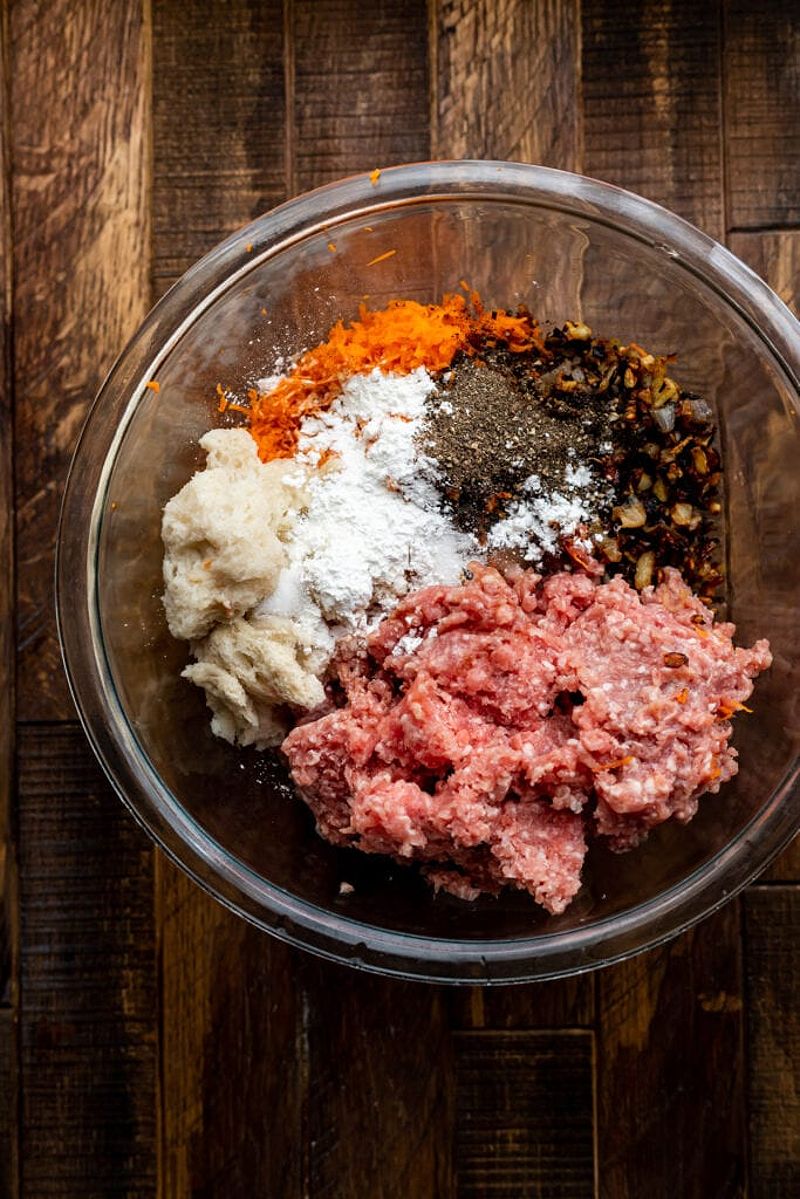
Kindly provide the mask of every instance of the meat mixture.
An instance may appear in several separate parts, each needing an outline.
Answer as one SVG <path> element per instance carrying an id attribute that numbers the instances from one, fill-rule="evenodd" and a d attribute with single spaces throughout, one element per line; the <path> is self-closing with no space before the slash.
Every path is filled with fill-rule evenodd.
<path id="1" fill-rule="evenodd" d="M 401 298 L 333 326 L 326 338 L 241 394 L 217 387 L 220 427 L 200 439 L 209 460 L 166 505 L 163 516 L 165 612 L 172 634 L 189 642 L 192 660 L 182 674 L 205 691 L 214 735 L 258 751 L 281 747 L 322 835 L 337 844 L 420 863 L 433 884 L 465 899 L 513 885 L 553 913 L 562 912 L 578 890 L 587 844 L 599 837 L 616 850 L 632 849 L 658 823 L 691 820 L 702 794 L 717 791 L 738 769 L 730 720 L 750 696 L 753 678 L 771 662 L 767 642 L 736 649 L 732 625 L 715 622 L 711 611 L 725 579 L 720 551 L 723 471 L 711 406 L 672 377 L 674 355 L 595 335 L 580 319 L 546 331 L 528 309 L 489 308 L 465 284 L 435 305 Z"/>
<path id="2" fill-rule="evenodd" d="M 672 817 L 684 823 L 694 815 L 700 794 L 715 791 L 738 770 L 729 720 L 750 696 L 753 678 L 771 663 L 768 644 L 760 640 L 750 650 L 733 646 L 733 625 L 718 622 L 669 567 L 660 586 L 639 593 L 619 577 L 603 584 L 587 573 L 557 573 L 544 580 L 532 571 L 512 568 L 505 576 L 495 568 L 473 563 L 463 586 L 429 586 L 405 598 L 365 641 L 342 644 L 327 711 L 296 726 L 283 743 L 294 777 L 326 838 L 337 844 L 423 862 L 433 884 L 466 899 L 508 884 L 528 891 L 549 913 L 562 913 L 578 890 L 588 836 L 598 835 L 620 850 L 633 847 L 655 826 Z"/>

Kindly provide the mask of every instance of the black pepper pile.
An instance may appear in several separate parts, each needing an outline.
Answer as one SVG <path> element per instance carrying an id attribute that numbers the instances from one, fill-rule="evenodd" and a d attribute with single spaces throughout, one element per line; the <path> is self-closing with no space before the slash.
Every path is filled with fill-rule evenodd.
<path id="1" fill-rule="evenodd" d="M 597 507 L 597 521 L 586 531 L 609 575 L 621 574 L 640 590 L 658 579 L 661 568 L 674 565 L 700 597 L 712 601 L 723 579 L 719 561 L 720 465 L 711 410 L 702 398 L 685 390 L 668 374 L 669 358 L 651 354 L 637 344 L 596 337 L 583 322 L 569 322 L 547 333 L 540 347 L 519 353 L 499 340 L 483 338 L 457 357 L 441 382 L 423 430 L 421 449 L 437 463 L 439 486 L 459 525 L 482 536 L 521 494 L 525 479 L 537 474 L 545 491 L 563 490 L 568 467 L 584 464 L 607 483 Z M 564 556 L 577 557 L 573 541 L 564 542 Z"/>

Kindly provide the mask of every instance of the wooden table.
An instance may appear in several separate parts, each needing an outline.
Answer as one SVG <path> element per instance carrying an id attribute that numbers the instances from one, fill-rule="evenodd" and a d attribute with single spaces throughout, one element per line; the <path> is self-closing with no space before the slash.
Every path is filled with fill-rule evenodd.
<path id="1" fill-rule="evenodd" d="M 0 448 L 2 587 L 0 741 L 3 924 L 0 930 L 0 1190 L 3 1196 L 195 1196 L 231 1199 L 506 1197 L 637 1199 L 775 1199 L 800 1195 L 800 851 L 790 851 L 742 898 L 668 946 L 601 973 L 561 983 L 491 991 L 433 988 L 358 975 L 289 949 L 228 914 L 156 853 L 105 786 L 76 722 L 59 663 L 52 603 L 52 558 L 61 486 L 83 414 L 105 371 L 156 297 L 220 237 L 288 196 L 348 173 L 431 156 L 512 158 L 586 171 L 659 200 L 731 246 L 792 303 L 800 270 L 800 5 L 779 0 L 573 0 L 128 0 L 12 0 L 2 5 L 2 326 Z"/>

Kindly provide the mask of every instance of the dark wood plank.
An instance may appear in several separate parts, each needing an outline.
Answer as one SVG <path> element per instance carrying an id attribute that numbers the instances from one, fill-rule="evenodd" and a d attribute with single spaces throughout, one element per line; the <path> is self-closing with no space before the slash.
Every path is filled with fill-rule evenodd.
<path id="1" fill-rule="evenodd" d="M 407 1195 L 447 1199 L 453 1194 L 452 1144 L 454 1121 L 452 1077 L 452 1044 L 446 1020 L 445 996 L 440 988 L 354 974 L 346 968 L 309 960 L 302 974 L 308 1003 L 309 1094 L 308 1098 L 310 1157 L 309 1193 L 319 1199 L 367 1195 L 388 1199 L 406 1199 Z"/>
<path id="2" fill-rule="evenodd" d="M 588 1027 L 594 1024 L 594 978 L 591 974 L 521 986 L 481 988 L 460 987 L 449 994 L 449 1006 L 454 1027 L 466 1030 L 494 1029 L 501 1030 L 547 1029 Z"/>
<path id="3" fill-rule="evenodd" d="M 24 1147 L 22 1194 L 33 1199 L 57 1197 L 145 1199 L 156 1194 L 156 967 L 152 915 L 152 854 L 147 840 L 106 785 L 77 725 L 20 725 L 18 741 L 19 819 L 22 925 L 21 992 L 22 1143 Z"/>
<path id="4" fill-rule="evenodd" d="M 10 73 L 7 8 L 0 8 L 0 1194 L 13 1199 L 19 1194 L 19 1093 L 17 1028 L 19 924 L 18 883 L 13 817 L 14 695 L 15 687 L 14 594 L 13 376 L 11 334 L 12 310 L 12 270 L 13 243 L 10 200 Z"/>
<path id="5" fill-rule="evenodd" d="M 158 296 L 182 273 L 228 233 L 284 200 L 287 188 L 284 147 L 285 89 L 283 58 L 283 6 L 281 1 L 228 0 L 153 0 L 153 92 L 154 114 L 153 151 L 153 284 Z"/>
<path id="6" fill-rule="evenodd" d="M 16 1023 L 16 1013 L 11 1007 L 1 1007 L 0 1012 L 0 1087 L 2 1091 L 0 1102 L 0 1194 L 5 1199 L 15 1199 L 19 1194 L 19 1145 L 18 1104 L 19 1098 Z"/>
<path id="7" fill-rule="evenodd" d="M 161 1115 L 163 1128 L 163 1155 L 159 1193 L 172 1199 L 197 1195 L 209 1199 L 251 1199 L 254 1194 L 294 1199 L 306 1195 L 309 1157 L 304 1111 L 308 1101 L 309 1067 L 302 995 L 296 980 L 298 954 L 228 913 L 160 855 L 158 859 L 163 1022 Z"/>
<path id="8" fill-rule="evenodd" d="M 800 970 L 800 889 L 796 887 L 752 888 L 744 898 L 748 1012 L 751 1184 L 751 1199 L 792 1199 L 800 1193 L 800 1011 L 797 1004 L 797 981 Z"/>
<path id="9" fill-rule="evenodd" d="M 598 1164 L 601 1199 L 675 1199 L 735 1199 L 746 1195 L 746 1160 L 739 909 L 735 902 L 671 944 L 602 972 L 598 977 Z"/>
<path id="10" fill-rule="evenodd" d="M 739 229 L 800 223 L 800 122 L 796 119 L 800 106 L 800 55 L 797 48 L 800 35 L 800 6 L 780 0 L 762 0 L 755 5 L 745 0 L 724 0 L 724 135 L 728 190 L 728 227 Z"/>
<path id="11" fill-rule="evenodd" d="M 782 231 L 733 233 L 729 239 L 729 247 L 764 279 L 796 315 L 800 315 L 800 229 Z"/>
<path id="12" fill-rule="evenodd" d="M 756 882 L 769 882 L 800 883 L 800 836 L 796 836 L 789 846 L 773 863 Z"/>
<path id="13" fill-rule="evenodd" d="M 730 248 L 765 280 L 796 315 L 800 315 L 800 230 L 785 231 L 734 233 L 729 238 Z M 765 873 L 764 880 L 788 882 L 800 882 L 800 838 L 796 838 L 790 846 Z"/>
<path id="14" fill-rule="evenodd" d="M 60 493 L 69 459 L 86 409 L 106 371 L 140 321 L 148 304 L 149 240 L 147 181 L 148 46 L 141 4 L 109 5 L 93 0 L 76 6 L 67 0 L 20 0 L 10 7 L 15 306 L 14 329 L 19 647 L 18 706 L 23 719 L 58 719 L 72 712 L 60 663 L 53 610 L 52 561 Z"/>
<path id="15" fill-rule="evenodd" d="M 579 101 L 579 6 L 567 0 L 533 4 L 523 0 L 435 0 L 433 157 L 511 159 L 575 170 L 580 169 L 581 109 Z"/>
<path id="16" fill-rule="evenodd" d="M 294 126 L 292 190 L 303 191 L 348 174 L 429 157 L 429 143 L 426 0 L 291 0 L 292 85 Z"/>
<path id="17" fill-rule="evenodd" d="M 723 177 L 720 131 L 720 17 L 718 0 L 698 5 L 692 0 L 653 0 L 647 4 L 626 0 L 611 5 L 604 0 L 584 0 L 582 7 L 582 42 L 583 102 L 585 137 L 584 172 L 627 188 L 667 206 L 720 240 L 724 236 Z"/>
<path id="18" fill-rule="evenodd" d="M 457 1119 L 456 1156 L 459 1199 L 475 1199 L 489 1195 L 502 1199 L 593 1199 L 595 1172 L 593 1134 L 592 1032 L 531 1033 L 460 1033 L 456 1039 Z"/>

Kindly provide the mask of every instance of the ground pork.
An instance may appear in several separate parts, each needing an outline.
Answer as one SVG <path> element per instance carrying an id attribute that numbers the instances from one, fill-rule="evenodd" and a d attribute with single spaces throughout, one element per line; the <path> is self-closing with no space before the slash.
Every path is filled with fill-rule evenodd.
<path id="1" fill-rule="evenodd" d="M 350 646 L 340 655 L 338 683 L 331 693 L 341 704 L 296 727 L 282 743 L 296 783 L 315 815 L 320 833 L 334 843 L 424 863 L 432 882 L 466 899 L 508 885 L 527 890 L 548 912 L 561 913 L 578 891 L 587 838 L 602 836 L 617 850 L 633 847 L 656 825 L 672 817 L 684 822 L 694 815 L 699 797 L 736 774 L 736 752 L 730 747 L 731 717 L 752 692 L 752 679 L 771 663 L 768 644 L 760 640 L 750 651 L 733 646 L 733 625 L 718 624 L 671 569 L 662 585 L 640 595 L 619 578 L 603 585 L 585 574 L 560 573 L 543 582 L 531 570 L 503 576 L 493 568 L 473 565 L 463 586 L 433 586 L 408 596 L 361 647 Z"/>

